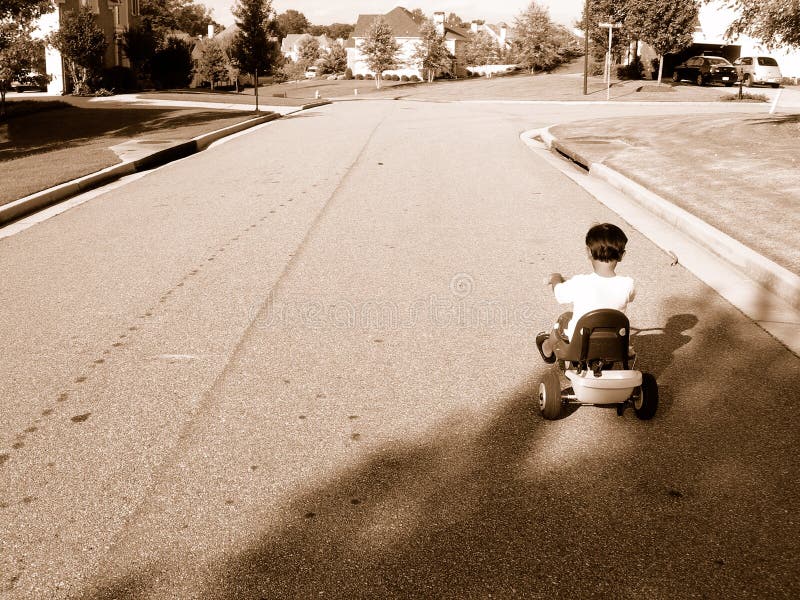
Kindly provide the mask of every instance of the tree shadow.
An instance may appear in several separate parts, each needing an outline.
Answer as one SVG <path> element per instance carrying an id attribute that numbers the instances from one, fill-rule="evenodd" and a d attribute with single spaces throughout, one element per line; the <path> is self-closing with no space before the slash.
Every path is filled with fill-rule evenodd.
<path id="1" fill-rule="evenodd" d="M 351 598 L 620 597 L 734 597 L 747 590 L 755 597 L 794 597 L 800 588 L 797 576 L 798 529 L 789 507 L 796 505 L 799 464 L 794 446 L 799 420 L 794 402 L 800 395 L 796 358 L 728 306 L 712 301 L 669 298 L 664 305 L 681 304 L 692 309 L 669 318 L 661 334 L 638 336 L 639 350 L 676 392 L 674 408 L 647 423 L 595 410 L 580 424 L 544 421 L 538 416 L 535 380 L 527 381 L 497 405 L 497 411 L 484 428 L 465 433 L 463 424 L 444 426 L 418 443 L 384 445 L 359 465 L 297 496 L 279 511 L 281 522 L 252 523 L 259 536 L 250 545 L 206 566 L 187 566 L 204 599 Z M 156 563 L 135 578 L 129 572 L 80 597 L 96 600 L 153 596 L 162 573 Z M 773 377 L 769 392 L 762 383 Z"/>
<path id="2" fill-rule="evenodd" d="M 0 161 L 7 161 L 26 156 L 72 147 L 103 137 L 127 139 L 155 133 L 161 138 L 166 137 L 173 131 L 221 119 L 240 117 L 240 113 L 233 111 L 196 110 L 143 107 L 103 108 L 73 106 L 24 116 L 8 121 L 7 141 L 0 143 Z"/>

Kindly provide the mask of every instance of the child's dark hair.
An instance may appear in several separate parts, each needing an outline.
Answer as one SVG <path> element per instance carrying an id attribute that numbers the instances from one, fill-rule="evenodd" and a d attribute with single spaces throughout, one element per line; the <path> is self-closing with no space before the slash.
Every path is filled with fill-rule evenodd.
<path id="1" fill-rule="evenodd" d="M 622 260 L 628 239 L 622 230 L 618 227 L 609 223 L 601 223 L 590 228 L 586 235 L 585 243 L 590 252 L 593 259 L 603 262 L 610 262 Z"/>

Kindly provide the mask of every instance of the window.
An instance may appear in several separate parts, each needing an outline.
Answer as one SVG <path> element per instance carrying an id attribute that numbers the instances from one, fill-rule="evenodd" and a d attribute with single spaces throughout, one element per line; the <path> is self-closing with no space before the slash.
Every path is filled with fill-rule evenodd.
<path id="1" fill-rule="evenodd" d="M 99 4 L 99 0 L 80 0 L 80 6 L 84 6 L 89 8 L 93 14 L 99 14 L 100 12 Z"/>
<path id="2" fill-rule="evenodd" d="M 136 15 L 140 15 L 140 0 L 131 0 L 131 14 Z"/>
<path id="3" fill-rule="evenodd" d="M 779 65 L 778 64 L 774 58 L 770 57 L 760 57 L 756 60 L 758 60 L 758 64 L 762 66 L 771 66 L 776 67 Z"/>

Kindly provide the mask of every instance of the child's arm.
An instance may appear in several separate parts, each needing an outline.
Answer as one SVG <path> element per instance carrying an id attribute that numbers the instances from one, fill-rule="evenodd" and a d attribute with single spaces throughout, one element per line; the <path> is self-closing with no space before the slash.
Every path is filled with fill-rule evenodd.
<path id="1" fill-rule="evenodd" d="M 550 285 L 551 288 L 560 283 L 562 283 L 565 281 L 563 277 L 560 273 L 551 273 L 544 281 L 545 285 Z"/>

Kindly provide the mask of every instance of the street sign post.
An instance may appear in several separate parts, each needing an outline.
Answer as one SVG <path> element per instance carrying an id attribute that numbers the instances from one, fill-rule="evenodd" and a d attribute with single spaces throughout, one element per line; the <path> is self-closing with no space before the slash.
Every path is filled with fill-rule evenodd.
<path id="1" fill-rule="evenodd" d="M 605 77 L 607 85 L 607 100 L 610 100 L 611 75 L 613 31 L 616 28 L 621 28 L 621 23 L 599 23 L 598 26 L 602 28 L 608 28 L 608 51 L 606 56 Z"/>

